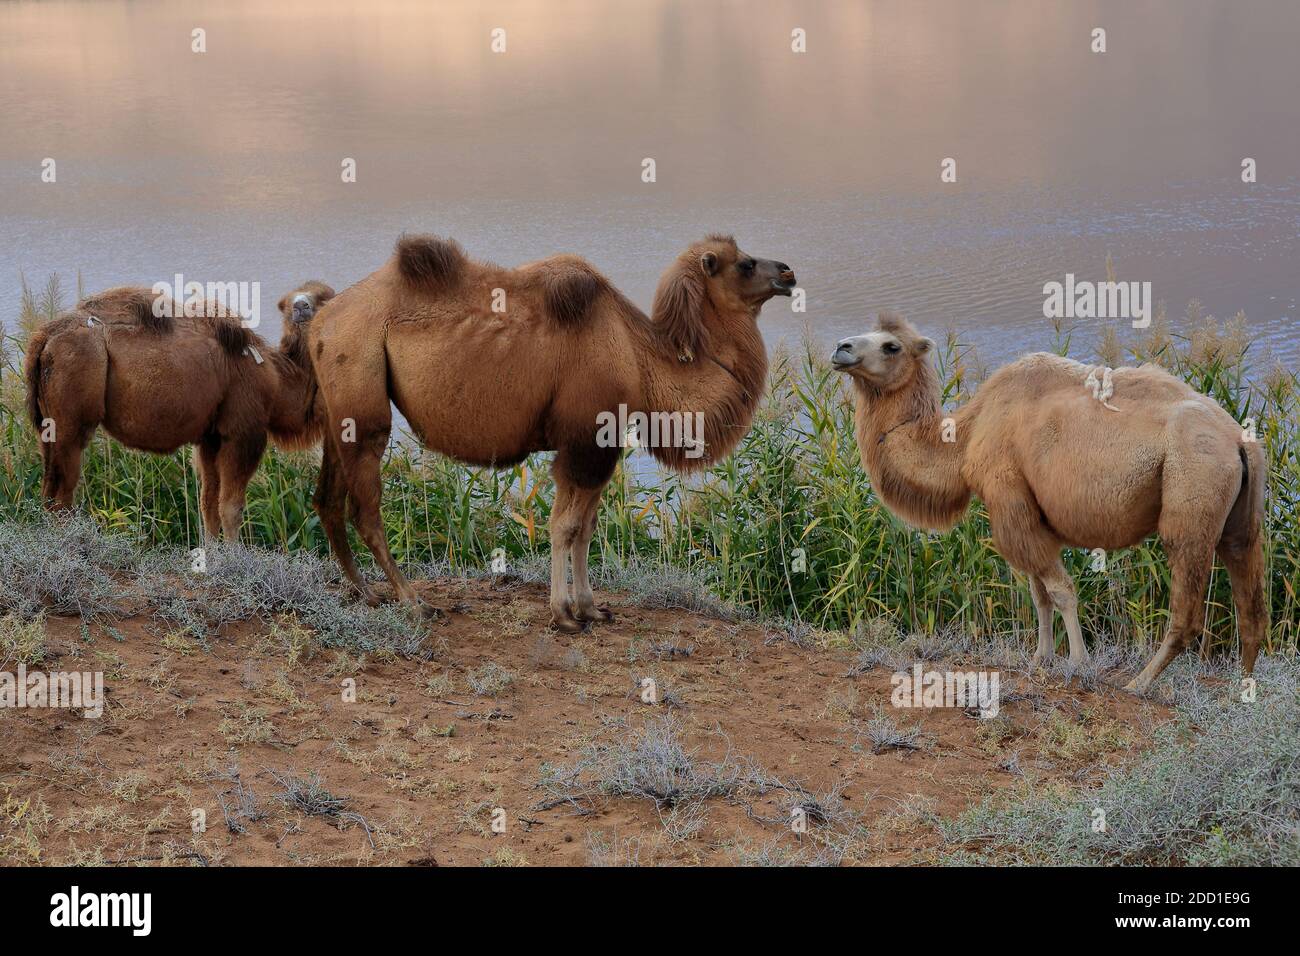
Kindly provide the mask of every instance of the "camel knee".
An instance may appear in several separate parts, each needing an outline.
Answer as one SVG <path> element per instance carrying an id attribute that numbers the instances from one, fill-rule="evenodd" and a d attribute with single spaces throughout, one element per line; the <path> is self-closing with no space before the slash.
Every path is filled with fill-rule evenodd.
<path id="1" fill-rule="evenodd" d="M 223 503 L 220 508 L 220 516 L 223 529 L 227 540 L 237 540 L 245 507 L 243 501 L 228 501 Z"/>
<path id="2" fill-rule="evenodd" d="M 1077 611 L 1078 601 L 1075 590 L 1067 584 L 1054 584 L 1048 586 L 1047 591 L 1048 597 L 1054 607 L 1064 615 Z"/>

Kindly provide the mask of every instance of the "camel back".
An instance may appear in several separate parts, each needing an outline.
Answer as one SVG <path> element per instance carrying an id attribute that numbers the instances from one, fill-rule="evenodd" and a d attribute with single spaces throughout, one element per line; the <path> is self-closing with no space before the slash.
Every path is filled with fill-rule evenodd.
<path id="1" fill-rule="evenodd" d="M 608 280 L 587 262 L 578 256 L 562 255 L 539 262 L 535 281 L 545 314 L 559 325 L 569 327 L 581 325 L 589 318 L 602 294 L 612 290 Z M 397 272 L 404 284 L 413 291 L 429 295 L 446 294 L 458 288 L 475 266 L 456 241 L 429 235 L 415 235 L 400 237 L 395 249 L 395 260 Z"/>
<path id="2" fill-rule="evenodd" d="M 136 324 L 150 333 L 162 335 L 173 333 L 176 327 L 175 308 L 170 300 L 166 300 L 168 306 L 160 316 L 153 307 L 160 297 L 150 289 L 139 287 L 124 287 L 109 290 L 83 299 L 76 305 L 76 311 L 100 318 Z M 225 352 L 232 356 L 239 356 L 251 345 L 262 345 L 260 339 L 234 317 L 222 314 L 223 309 L 213 302 L 206 302 L 204 315 L 190 316 L 198 322 L 206 322 L 213 336 Z"/>

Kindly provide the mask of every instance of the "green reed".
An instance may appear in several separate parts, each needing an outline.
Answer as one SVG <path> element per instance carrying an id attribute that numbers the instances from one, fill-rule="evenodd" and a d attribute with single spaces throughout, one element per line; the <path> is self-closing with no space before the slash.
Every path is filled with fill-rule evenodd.
<path id="1" fill-rule="evenodd" d="M 625 458 L 604 496 L 592 562 L 649 559 L 702 573 L 720 597 L 760 616 L 797 618 L 827 629 L 852 629 L 884 619 L 907 629 L 963 628 L 978 632 L 1033 627 L 1034 616 L 1027 588 L 993 549 L 984 509 L 974 502 L 966 519 L 948 533 L 934 534 L 906 528 L 883 508 L 859 462 L 846 386 L 812 346 L 797 353 L 777 352 L 768 391 L 751 431 L 734 454 L 696 477 L 672 476 Z M 403 563 L 445 562 L 455 569 L 487 567 L 498 548 L 510 560 L 548 553 L 547 524 L 554 490 L 546 454 L 500 472 L 461 466 L 405 440 L 393 444 L 384 464 L 383 514 L 393 554 Z M 1246 379 L 1248 348 L 1202 339 L 1180 343 L 1154 335 L 1129 351 L 1142 360 L 1156 360 L 1224 406 L 1238 421 L 1251 420 L 1270 457 L 1268 552 L 1273 624 L 1269 650 L 1295 649 L 1300 628 L 1300 379 L 1279 369 Z M 78 503 L 105 525 L 128 529 L 149 546 L 195 546 L 201 541 L 197 481 L 189 449 L 158 457 L 129 451 L 100 434 L 86 451 Z M 1065 559 L 1079 587 L 1085 630 L 1140 644 L 1158 640 L 1167 619 L 1169 572 L 1159 542 L 1152 540 L 1108 556 L 1105 571 L 1095 571 L 1086 552 L 1068 552 Z M 260 547 L 328 551 L 311 502 L 317 471 L 316 454 L 270 451 L 250 488 L 243 537 Z M 25 418 L 20 368 L 21 333 L 6 340 L 0 377 L 0 515 L 30 510 L 39 495 L 41 469 L 34 436 Z M 1206 611 L 1206 652 L 1230 644 L 1235 631 L 1227 575 L 1216 566 Z M 969 352 L 952 336 L 939 352 L 946 403 L 961 403 L 974 387 Z"/>

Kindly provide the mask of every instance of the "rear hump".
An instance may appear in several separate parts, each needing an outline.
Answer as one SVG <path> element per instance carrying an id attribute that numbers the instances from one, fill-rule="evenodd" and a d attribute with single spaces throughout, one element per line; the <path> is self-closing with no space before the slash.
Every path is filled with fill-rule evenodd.
<path id="1" fill-rule="evenodd" d="M 76 310 L 98 317 L 108 316 L 121 320 L 132 321 L 149 331 L 160 334 L 170 332 L 174 326 L 170 303 L 156 310 L 154 305 L 165 299 L 149 289 L 129 287 L 108 290 L 83 299 L 77 305 Z"/>

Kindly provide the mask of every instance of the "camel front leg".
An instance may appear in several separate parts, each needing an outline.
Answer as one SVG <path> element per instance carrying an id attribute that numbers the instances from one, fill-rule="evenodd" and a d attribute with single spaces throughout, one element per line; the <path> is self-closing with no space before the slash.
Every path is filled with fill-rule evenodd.
<path id="1" fill-rule="evenodd" d="M 1038 627 L 1038 641 L 1036 651 L 1031 661 L 1031 670 L 1037 668 L 1045 661 L 1054 656 L 1055 650 L 1054 623 L 1054 605 L 1046 586 L 1038 575 L 1029 575 L 1031 592 L 1037 615 Z"/>
<path id="2" fill-rule="evenodd" d="M 388 437 L 372 436 L 368 441 L 357 446 L 342 445 L 341 453 L 351 520 L 390 583 L 399 601 L 414 609 L 427 618 L 437 617 L 442 612 L 422 602 L 389 551 L 380 507 L 382 490 L 382 457 Z"/>
<path id="3" fill-rule="evenodd" d="M 590 545 L 595 532 L 602 490 L 591 491 L 583 489 L 577 496 L 581 502 L 582 514 L 578 535 L 571 548 L 571 555 L 573 578 L 573 613 L 578 620 L 608 623 L 613 621 L 614 616 L 608 607 L 596 607 L 589 577 L 588 565 Z"/>
<path id="4" fill-rule="evenodd" d="M 1077 611 L 1078 600 L 1073 581 L 1058 558 L 1057 565 L 1044 576 L 1043 583 L 1055 607 L 1061 614 L 1066 628 L 1070 651 L 1069 660 L 1072 665 L 1078 666 L 1086 663 L 1089 659 L 1082 633 Z"/>
<path id="5" fill-rule="evenodd" d="M 257 468 L 265 448 L 266 438 L 264 433 L 258 433 L 255 437 L 239 440 L 227 440 L 223 442 L 215 457 L 218 482 L 218 508 L 223 535 L 227 542 L 237 542 L 240 537 L 240 530 L 246 502 L 246 488 Z"/>
<path id="6" fill-rule="evenodd" d="M 556 493 L 549 524 L 551 551 L 550 605 L 553 625 L 559 630 L 568 633 L 574 633 L 582 630 L 582 624 L 573 613 L 568 584 L 568 566 L 574 543 L 579 537 L 581 514 L 576 498 L 577 489 L 556 469 Z"/>
<path id="7" fill-rule="evenodd" d="M 332 550 L 346 577 L 362 601 L 372 607 L 379 605 L 378 598 L 357 568 L 347 533 L 347 492 L 342 473 L 337 449 L 333 446 L 331 438 L 327 436 L 322 449 L 322 458 L 317 488 L 313 498 L 313 503 Z"/>
<path id="8" fill-rule="evenodd" d="M 200 510 L 203 527 L 203 542 L 205 548 L 211 548 L 215 546 L 221 534 L 220 496 L 220 482 L 217 456 L 221 443 L 215 438 L 202 441 L 195 447 L 194 458 L 199 477 L 200 491 Z"/>

